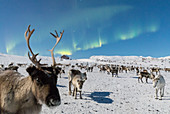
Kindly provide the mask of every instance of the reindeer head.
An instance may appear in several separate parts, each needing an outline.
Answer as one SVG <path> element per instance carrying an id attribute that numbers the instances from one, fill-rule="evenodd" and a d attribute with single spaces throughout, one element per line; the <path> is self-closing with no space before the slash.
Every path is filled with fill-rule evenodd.
<path id="1" fill-rule="evenodd" d="M 77 78 L 76 82 L 77 81 L 76 83 L 77 91 L 82 91 L 83 83 L 84 85 L 85 80 L 84 80 L 81 78 Z"/>
<path id="2" fill-rule="evenodd" d="M 153 81 L 153 87 L 155 88 L 156 87 L 159 80 L 159 78 L 154 78 Z"/>
<path id="3" fill-rule="evenodd" d="M 87 76 L 86 72 L 82 73 L 81 72 L 82 79 L 83 81 L 87 80 Z"/>
<path id="4" fill-rule="evenodd" d="M 31 78 L 33 83 L 32 87 L 32 91 L 36 99 L 39 104 L 43 104 L 43 103 L 47 105 L 48 107 L 57 106 L 61 104 L 61 101 L 59 92 L 56 86 L 57 82 L 57 76 L 59 72 L 59 68 L 58 70 L 55 66 L 55 62 L 54 57 L 52 57 L 53 59 L 53 65 L 50 67 L 43 67 L 41 63 L 40 64 L 41 59 L 39 60 L 36 58 L 38 54 L 34 54 L 29 44 L 29 40 L 31 36 L 34 31 L 34 28 L 31 32 L 30 30 L 30 26 L 29 24 L 27 31 L 25 33 L 25 38 L 27 42 L 28 47 L 32 55 L 32 57 L 31 58 L 28 52 L 28 56 L 29 58 L 35 66 L 29 66 L 26 70 L 29 74 Z M 57 33 L 56 39 L 57 37 L 57 42 L 51 51 L 52 55 L 53 56 L 53 52 L 54 48 L 57 44 L 61 38 L 64 30 L 59 38 Z M 53 35 L 52 32 L 51 34 Z M 28 36 L 27 34 L 28 32 Z"/>

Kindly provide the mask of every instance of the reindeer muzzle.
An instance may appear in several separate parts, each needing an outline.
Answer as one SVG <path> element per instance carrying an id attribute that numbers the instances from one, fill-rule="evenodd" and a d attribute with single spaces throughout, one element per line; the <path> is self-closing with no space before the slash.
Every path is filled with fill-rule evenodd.
<path id="1" fill-rule="evenodd" d="M 49 107 L 59 106 L 61 103 L 61 102 L 60 98 L 58 98 L 55 96 L 51 96 L 47 98 L 46 106 L 47 105 Z"/>

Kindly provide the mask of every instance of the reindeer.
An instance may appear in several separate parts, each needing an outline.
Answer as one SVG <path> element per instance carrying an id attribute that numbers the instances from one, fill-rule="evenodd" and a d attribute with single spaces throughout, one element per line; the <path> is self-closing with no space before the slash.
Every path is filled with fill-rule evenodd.
<path id="1" fill-rule="evenodd" d="M 10 65 L 12 66 L 5 67 L 5 70 L 13 70 L 18 71 L 19 66 L 18 68 L 18 66 L 14 66 Z"/>
<path id="2" fill-rule="evenodd" d="M 111 71 L 110 72 L 112 73 L 112 77 L 115 77 L 113 76 L 118 77 L 118 68 L 116 67 L 112 67 Z"/>
<path id="3" fill-rule="evenodd" d="M 0 72 L 4 70 L 4 65 L 2 64 L 0 64 Z"/>
<path id="4" fill-rule="evenodd" d="M 2 64 L 0 64 L 0 68 L 4 68 L 4 65 Z"/>
<path id="5" fill-rule="evenodd" d="M 102 70 L 105 74 L 106 69 L 107 71 L 106 66 L 102 65 L 100 66 L 99 67 L 99 71 L 102 72 Z"/>
<path id="6" fill-rule="evenodd" d="M 18 63 L 16 64 L 20 67 L 26 67 L 28 65 L 24 63 Z"/>
<path id="7" fill-rule="evenodd" d="M 136 67 L 136 75 L 139 75 L 140 71 L 139 72 L 139 67 Z"/>
<path id="8" fill-rule="evenodd" d="M 170 72 L 170 68 L 164 68 L 165 72 Z"/>
<path id="9" fill-rule="evenodd" d="M 160 90 L 160 96 L 159 100 L 162 100 L 162 98 L 164 95 L 165 81 L 164 77 L 162 75 L 158 75 L 157 77 L 153 79 L 153 86 L 156 90 L 156 94 L 155 99 L 158 99 L 158 90 Z"/>
<path id="10" fill-rule="evenodd" d="M 122 74 L 124 70 L 127 74 L 128 68 L 127 67 L 122 65 L 121 68 L 122 72 L 121 70 Z"/>
<path id="11" fill-rule="evenodd" d="M 155 75 L 151 72 L 152 73 L 149 73 L 145 71 L 144 72 L 140 72 L 140 76 L 138 77 L 138 81 L 139 83 L 139 79 L 140 79 L 142 83 L 143 83 L 143 82 L 142 78 L 145 77 L 146 79 L 146 83 L 148 83 L 148 78 L 153 79 L 154 79 Z"/>
<path id="12" fill-rule="evenodd" d="M 58 90 L 56 86 L 57 80 L 56 74 L 57 76 L 59 72 L 55 67 L 55 61 L 53 55 L 53 48 L 51 51 L 53 61 L 53 65 L 50 67 L 43 67 L 41 63 L 40 64 L 41 59 L 39 60 L 36 58 L 38 54 L 34 54 L 29 44 L 29 40 L 35 29 L 31 30 L 30 31 L 30 26 L 29 24 L 28 28 L 25 33 L 25 38 L 27 42 L 27 45 L 32 55 L 32 57 L 31 57 L 28 52 L 28 56 L 31 61 L 31 62 L 35 65 L 27 67 L 26 70 L 29 75 L 29 76 L 24 77 L 23 75 L 18 72 L 17 72 L 10 70 L 3 71 L 0 75 L 0 114 L 39 114 L 42 108 L 42 104 L 46 104 L 48 107 L 52 107 L 59 106 L 61 103 L 60 95 Z M 56 46 L 62 36 L 64 31 L 63 31 L 60 36 L 61 37 L 58 37 L 58 33 L 55 37 L 57 39 Z"/>
<path id="13" fill-rule="evenodd" d="M 93 66 L 86 66 L 87 73 L 88 72 L 93 72 Z"/>
<path id="14" fill-rule="evenodd" d="M 151 70 L 150 68 L 151 72 L 156 72 L 156 76 L 158 73 L 159 71 L 160 73 L 160 69 L 158 68 L 151 68 Z"/>
<path id="15" fill-rule="evenodd" d="M 118 67 L 110 67 L 112 68 L 108 67 L 107 70 L 107 72 L 108 76 L 111 72 L 112 76 L 113 77 L 115 77 L 113 76 L 118 77 Z"/>
<path id="16" fill-rule="evenodd" d="M 65 74 L 65 69 L 64 71 L 61 67 L 57 67 L 59 70 L 59 74 L 61 79 L 61 74 Z"/>
<path id="17" fill-rule="evenodd" d="M 74 85 L 73 95 L 75 98 L 76 100 L 77 98 L 77 92 L 81 93 L 80 94 L 80 99 L 82 99 L 82 95 L 81 95 L 83 84 L 85 81 L 82 77 L 81 75 L 77 75 L 73 77 L 72 81 L 73 87 Z"/>
<path id="18" fill-rule="evenodd" d="M 82 73 L 78 70 L 72 69 L 69 71 L 68 77 L 69 83 L 69 95 L 71 95 L 71 86 L 73 78 L 78 75 L 79 76 L 81 77 L 83 81 L 87 80 L 87 77 L 86 72 Z"/>

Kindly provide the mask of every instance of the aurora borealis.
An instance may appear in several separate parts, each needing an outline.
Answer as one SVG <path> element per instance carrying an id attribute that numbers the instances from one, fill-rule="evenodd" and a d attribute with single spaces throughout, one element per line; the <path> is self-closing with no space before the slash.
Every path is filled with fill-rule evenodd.
<path id="1" fill-rule="evenodd" d="M 24 33 L 30 23 L 31 25 L 31 29 L 36 29 L 31 38 L 30 44 L 33 49 L 34 53 L 39 53 L 44 56 L 50 56 L 50 52 L 48 50 L 52 48 L 55 43 L 55 39 L 50 34 L 50 32 L 58 31 L 58 33 L 63 30 L 65 31 L 62 38 L 60 42 L 56 47 L 55 52 L 55 56 L 68 55 L 72 58 L 87 58 L 93 55 L 123 55 L 127 56 L 131 55 L 144 56 L 151 56 L 155 57 L 168 56 L 170 55 L 170 48 L 168 48 L 170 43 L 169 33 L 170 27 L 170 22 L 169 24 L 170 17 L 168 14 L 170 10 L 170 0 L 99 0 L 52 0 L 48 1 L 44 0 L 28 0 L 30 1 L 22 0 L 0 0 L 0 40 L 1 38 L 0 47 L 0 53 L 3 53 L 19 55 L 26 55 L 28 51 L 25 40 Z"/>

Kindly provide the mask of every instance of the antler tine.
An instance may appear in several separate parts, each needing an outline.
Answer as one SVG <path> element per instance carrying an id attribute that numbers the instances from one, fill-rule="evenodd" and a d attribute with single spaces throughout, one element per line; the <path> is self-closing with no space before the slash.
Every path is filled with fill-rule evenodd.
<path id="1" fill-rule="evenodd" d="M 28 56 L 29 58 L 35 65 L 36 66 L 41 69 L 40 65 L 42 64 L 40 64 L 41 58 L 38 62 L 36 58 L 39 53 L 35 54 L 33 52 L 30 46 L 30 45 L 29 41 L 31 36 L 35 30 L 36 29 L 34 29 L 30 31 L 30 26 L 32 25 L 29 25 L 25 33 L 25 38 L 27 42 L 27 45 L 32 55 L 32 56 L 31 58 L 29 53 L 28 51 Z"/>
<path id="2" fill-rule="evenodd" d="M 29 58 L 32 62 L 33 64 L 34 62 L 35 66 L 38 66 L 36 67 L 41 68 L 41 64 L 40 63 L 41 59 L 40 58 L 38 62 L 36 58 L 36 57 L 38 54 L 32 56 L 32 57 L 31 59 L 30 55 L 28 51 L 28 56 Z"/>
<path id="3" fill-rule="evenodd" d="M 27 42 L 28 47 L 32 55 L 34 55 L 34 53 L 33 53 L 32 49 L 30 48 L 29 41 L 31 36 L 35 30 L 34 28 L 32 31 L 30 31 L 30 26 L 32 26 L 30 24 L 27 29 L 25 33 L 25 38 Z M 27 33 L 28 33 L 28 36 Z M 29 32 L 29 33 L 28 32 Z"/>
<path id="4" fill-rule="evenodd" d="M 51 50 L 49 50 L 51 53 L 52 58 L 53 62 L 53 65 L 51 66 L 55 67 L 56 65 L 55 59 L 54 56 L 54 49 L 61 39 L 64 32 L 64 29 L 63 32 L 60 32 L 60 38 L 58 35 L 57 31 L 55 30 L 56 35 L 52 34 L 54 33 L 49 33 L 56 38 L 56 42 L 54 46 Z"/>

